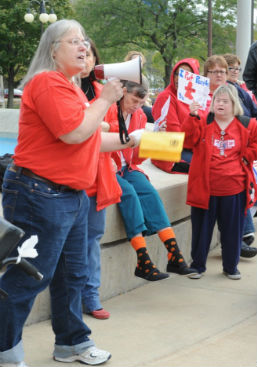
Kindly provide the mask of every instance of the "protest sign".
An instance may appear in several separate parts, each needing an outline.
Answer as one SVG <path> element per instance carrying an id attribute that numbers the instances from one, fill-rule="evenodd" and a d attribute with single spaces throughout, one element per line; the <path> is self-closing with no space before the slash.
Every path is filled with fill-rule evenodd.
<path id="1" fill-rule="evenodd" d="M 187 104 L 191 104 L 194 101 L 198 102 L 201 106 L 201 109 L 205 110 L 209 92 L 209 78 L 204 77 L 197 74 L 192 73 L 183 69 L 179 69 L 178 84 L 177 98 L 181 101 Z"/>

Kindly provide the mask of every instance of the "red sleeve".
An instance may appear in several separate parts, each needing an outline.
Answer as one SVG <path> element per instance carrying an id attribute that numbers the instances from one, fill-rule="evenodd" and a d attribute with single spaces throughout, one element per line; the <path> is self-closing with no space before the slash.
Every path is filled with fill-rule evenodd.
<path id="1" fill-rule="evenodd" d="M 105 121 L 110 124 L 110 128 L 109 132 L 119 132 L 118 115 L 117 105 L 115 104 L 113 104 L 109 109 L 106 115 L 105 116 L 104 121 Z"/>
<path id="2" fill-rule="evenodd" d="M 175 98 L 171 98 L 169 109 L 167 117 L 167 129 L 165 129 L 169 132 L 180 132 L 181 130 L 181 122 L 178 115 L 178 103 L 177 105 L 178 100 Z"/>
<path id="3" fill-rule="evenodd" d="M 156 100 L 152 109 L 152 114 L 155 120 L 155 121 L 160 118 L 163 105 L 164 105 L 168 98 L 170 98 L 170 103 L 168 112 L 166 117 L 164 121 L 166 120 L 167 125 L 167 129 L 166 130 L 170 132 L 180 132 L 181 130 L 181 124 L 180 119 L 178 113 L 177 98 L 173 95 L 166 92 L 159 94 L 159 95 Z"/>
<path id="4" fill-rule="evenodd" d="M 202 128 L 202 124 L 205 122 L 200 118 L 196 116 L 195 116 L 188 115 L 188 116 L 183 122 L 181 126 L 181 131 L 185 131 L 185 141 L 188 143 L 186 144 L 190 145 L 192 149 L 198 142 L 201 135 Z"/>
<path id="5" fill-rule="evenodd" d="M 80 90 L 80 88 L 68 82 L 60 73 L 52 72 L 44 72 L 34 77 L 29 86 L 29 98 L 33 99 L 34 105 L 41 120 L 56 138 L 70 132 L 76 128 L 82 123 L 84 116 L 85 104 L 86 98 Z"/>
<path id="6" fill-rule="evenodd" d="M 244 156 L 249 163 L 251 163 L 255 160 L 257 160 L 257 120 L 254 118 L 252 118 L 248 127 L 250 131 L 249 139 L 247 148 L 245 153 Z"/>

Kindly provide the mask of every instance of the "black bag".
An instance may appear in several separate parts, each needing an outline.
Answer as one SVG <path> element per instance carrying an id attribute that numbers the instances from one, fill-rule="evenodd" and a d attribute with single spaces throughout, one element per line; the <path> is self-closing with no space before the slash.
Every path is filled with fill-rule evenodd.
<path id="1" fill-rule="evenodd" d="M 13 162 L 12 155 L 12 154 L 7 153 L 2 156 L 0 156 L 0 191 L 2 191 L 2 186 L 4 174 L 6 169 L 9 164 Z"/>
<path id="2" fill-rule="evenodd" d="M 18 227 L 17 227 L 9 222 L 3 218 L 0 217 L 0 269 L 1 267 L 1 263 L 5 258 L 9 256 L 12 251 L 16 246 L 21 238 L 23 237 L 24 233 L 24 231 Z"/>

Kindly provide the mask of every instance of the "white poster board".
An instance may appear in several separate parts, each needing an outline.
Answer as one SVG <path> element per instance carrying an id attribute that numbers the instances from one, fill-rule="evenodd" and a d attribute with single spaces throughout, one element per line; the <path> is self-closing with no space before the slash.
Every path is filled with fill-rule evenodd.
<path id="1" fill-rule="evenodd" d="M 194 101 L 198 102 L 201 106 L 203 110 L 205 109 L 209 93 L 209 78 L 196 74 L 190 72 L 183 69 L 179 69 L 178 84 L 177 98 L 181 101 L 187 104 L 191 104 Z"/>

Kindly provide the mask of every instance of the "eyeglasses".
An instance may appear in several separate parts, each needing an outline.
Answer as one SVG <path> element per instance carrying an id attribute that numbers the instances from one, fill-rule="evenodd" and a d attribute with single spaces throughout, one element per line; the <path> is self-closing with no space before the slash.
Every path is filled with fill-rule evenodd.
<path id="1" fill-rule="evenodd" d="M 84 46 L 88 51 L 90 48 L 90 43 L 88 41 L 79 39 L 80 38 L 73 38 L 69 40 L 62 40 L 56 41 L 57 43 L 60 42 L 66 42 L 70 44 L 75 47 L 82 46 Z"/>
<path id="2" fill-rule="evenodd" d="M 222 70 L 218 70 L 210 71 L 208 69 L 208 73 L 216 75 L 221 74 L 222 75 L 226 74 L 226 71 Z"/>
<path id="3" fill-rule="evenodd" d="M 230 71 L 239 72 L 242 70 L 241 68 L 233 67 L 228 67 L 229 72 Z"/>

